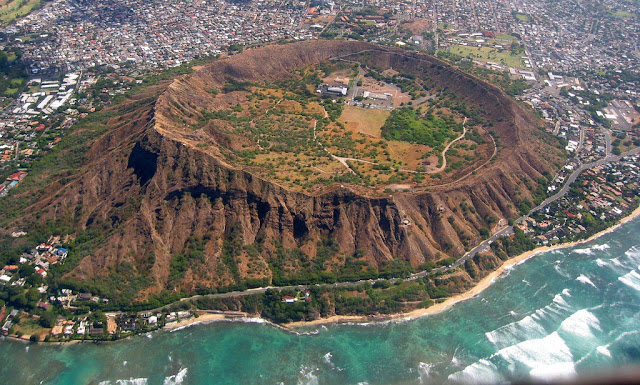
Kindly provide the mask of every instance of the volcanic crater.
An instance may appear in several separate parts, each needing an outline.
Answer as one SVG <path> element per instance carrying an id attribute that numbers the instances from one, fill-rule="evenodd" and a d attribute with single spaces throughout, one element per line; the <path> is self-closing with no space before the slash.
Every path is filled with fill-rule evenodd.
<path id="1" fill-rule="evenodd" d="M 415 266 L 450 256 L 458 257 L 482 240 L 482 233 L 497 231 L 517 215 L 522 202 L 531 201 L 542 177 L 561 165 L 562 152 L 547 140 L 537 117 L 496 87 L 430 55 L 355 41 L 312 41 L 262 47 L 221 59 L 154 89 L 144 97 L 132 97 L 119 107 L 120 114 L 108 121 L 109 130 L 92 143 L 83 164 L 71 176 L 55 181 L 55 193 L 47 192 L 30 208 L 29 213 L 15 221 L 16 227 L 64 218 L 78 234 L 100 228 L 100 239 L 85 248 L 64 278 L 88 281 L 108 280 L 117 273 L 141 299 L 168 289 L 187 293 L 253 280 L 274 284 L 276 277 L 320 276 L 339 272 L 355 260 L 359 269 L 379 269 L 396 260 Z M 342 82 L 348 87 L 367 89 L 369 98 L 345 95 L 323 97 L 316 89 L 323 84 Z M 402 124 L 412 125 L 416 135 L 406 136 Z"/>

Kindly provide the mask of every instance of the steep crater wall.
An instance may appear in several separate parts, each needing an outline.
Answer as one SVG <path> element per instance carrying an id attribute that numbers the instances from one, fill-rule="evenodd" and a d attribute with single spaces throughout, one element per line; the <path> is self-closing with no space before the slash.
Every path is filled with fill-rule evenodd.
<path id="1" fill-rule="evenodd" d="M 303 256 L 285 266 L 286 274 L 297 274 L 316 258 L 323 242 L 330 238 L 338 250 L 323 263 L 328 271 L 335 271 L 357 253 L 374 269 L 393 259 L 407 260 L 415 267 L 426 261 L 462 254 L 481 240 L 480 229 L 495 230 L 499 221 L 516 217 L 519 200 L 532 199 L 531 192 L 544 171 L 553 171 L 551 164 L 542 160 L 539 148 L 559 160 L 561 154 L 532 133 L 538 129 L 536 119 L 497 88 L 429 56 L 358 42 L 320 41 L 264 47 L 215 62 L 191 75 L 177 79 L 153 103 L 141 106 L 125 123 L 115 120 L 111 131 L 94 143 L 80 175 L 63 188 L 61 193 L 43 200 L 37 205 L 45 218 L 64 213 L 74 219 L 79 231 L 100 225 L 104 230 L 103 240 L 65 277 L 84 280 L 106 278 L 123 265 L 149 280 L 147 286 L 138 292 L 141 297 L 174 287 L 187 292 L 201 288 L 227 285 L 248 278 L 270 278 L 273 274 L 273 261 L 280 258 L 281 250 L 299 250 Z M 448 89 L 484 111 L 486 118 L 493 120 L 503 146 L 494 160 L 461 181 L 420 192 L 407 192 L 375 197 L 365 196 L 346 186 L 336 186 L 316 196 L 293 192 L 222 161 L 215 150 L 198 147 L 198 136 L 184 124 L 213 103 L 208 88 L 219 87 L 231 78 L 242 81 L 284 80 L 291 70 L 332 58 L 356 56 L 370 67 L 399 69 L 405 72 L 427 73 L 432 82 Z M 248 245 L 261 245 L 251 249 L 233 249 L 229 239 Z M 178 254 L 186 260 L 176 275 Z M 196 242 L 200 247 L 196 258 L 191 258 Z M 181 112 L 175 108 L 176 101 L 185 106 Z"/>

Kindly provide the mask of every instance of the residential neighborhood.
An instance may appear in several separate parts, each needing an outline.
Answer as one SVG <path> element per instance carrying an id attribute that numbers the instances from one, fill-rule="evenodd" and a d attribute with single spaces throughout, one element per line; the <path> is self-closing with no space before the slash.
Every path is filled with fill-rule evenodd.
<path id="1" fill-rule="evenodd" d="M 634 6 L 610 0 L 583 7 L 567 0 L 546 3 L 521 1 L 381 0 L 366 3 L 351 1 L 272 1 L 231 2 L 220 0 L 172 1 L 170 7 L 158 1 L 126 0 L 113 2 L 55 0 L 4 29 L 0 37 L 2 51 L 19 50 L 29 75 L 24 87 L 0 101 L 0 197 L 8 195 L 30 175 L 30 166 L 55 149 L 75 123 L 166 70 L 176 70 L 262 44 L 324 38 L 364 40 L 390 46 L 430 53 L 485 79 L 505 79 L 497 84 L 540 117 L 545 131 L 559 138 L 568 157 L 545 191 L 551 196 L 567 187 L 569 193 L 532 213 L 515 225 L 539 245 L 550 245 L 584 238 L 616 222 L 638 206 L 639 156 L 628 152 L 640 147 L 640 50 L 640 19 Z M 13 300 L 24 304 L 24 310 L 1 306 L 0 319 L 4 336 L 34 336 L 32 340 L 113 339 L 144 332 L 194 317 L 194 311 L 179 308 L 116 312 L 110 311 L 110 300 L 87 290 L 48 286 L 47 277 L 73 255 L 70 236 L 43 236 L 38 246 L 14 258 L 0 270 L 0 283 Z M 358 107 L 392 109 L 414 100 L 399 94 L 397 85 L 380 80 L 361 83 L 342 77 L 318 83 L 317 93 Z M 282 306 L 310 300 L 309 291 L 299 289 L 278 299 Z M 574 172 L 598 161 L 627 153 L 623 158 L 589 167 L 573 181 Z M 17 238 L 28 236 L 27 232 L 19 229 L 10 236 Z M 430 98 L 426 91 L 418 97 Z"/>

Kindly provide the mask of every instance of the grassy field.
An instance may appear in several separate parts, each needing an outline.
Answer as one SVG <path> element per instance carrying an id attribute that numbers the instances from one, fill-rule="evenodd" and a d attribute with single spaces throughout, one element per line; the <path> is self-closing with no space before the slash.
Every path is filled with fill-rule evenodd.
<path id="1" fill-rule="evenodd" d="M 528 15 L 519 13 L 516 13 L 515 16 L 517 20 L 522 22 L 526 22 L 530 21 L 530 19 Z"/>
<path id="2" fill-rule="evenodd" d="M 48 329 L 44 329 L 40 326 L 38 322 L 32 318 L 28 317 L 22 317 L 17 325 L 15 325 L 15 330 L 20 332 L 25 335 L 32 335 L 34 334 L 39 335 L 48 331 Z"/>
<path id="3" fill-rule="evenodd" d="M 338 121 L 343 123 L 348 127 L 358 132 L 377 138 L 381 138 L 381 128 L 386 120 L 390 116 L 390 111 L 385 110 L 371 109 L 349 106 L 345 106 L 344 110 Z"/>
<path id="4" fill-rule="evenodd" d="M 502 50 L 502 52 L 495 48 L 485 47 L 475 47 L 459 45 L 450 47 L 450 52 L 460 56 L 467 57 L 472 59 L 486 62 L 489 61 L 504 65 L 511 67 L 524 68 L 525 66 L 520 56 L 513 56 L 509 50 Z"/>
<path id="5" fill-rule="evenodd" d="M 23 17 L 32 11 L 40 6 L 40 0 L 2 0 L 0 3 L 0 23 L 6 25 L 19 19 Z"/>
<path id="6" fill-rule="evenodd" d="M 636 18 L 637 16 L 636 14 L 626 11 L 618 11 L 616 12 L 610 12 L 611 15 L 616 18 L 625 19 Z"/>

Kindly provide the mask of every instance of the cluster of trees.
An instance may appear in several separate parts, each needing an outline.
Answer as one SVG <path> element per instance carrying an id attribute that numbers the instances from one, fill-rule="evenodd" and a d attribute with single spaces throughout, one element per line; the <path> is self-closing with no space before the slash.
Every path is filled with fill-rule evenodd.
<path id="1" fill-rule="evenodd" d="M 523 79 L 512 79 L 510 76 L 508 71 L 497 71 L 474 65 L 473 62 L 467 60 L 463 60 L 463 57 L 446 51 L 440 51 L 440 57 L 445 58 L 459 66 L 463 70 L 479 77 L 489 82 L 494 84 L 504 90 L 508 95 L 513 96 L 520 95 L 532 86 L 529 83 Z"/>
<path id="2" fill-rule="evenodd" d="M 322 105 L 328 114 L 331 121 L 335 121 L 339 118 L 343 111 L 344 105 L 341 99 L 335 102 L 329 99 L 323 101 Z"/>
<path id="3" fill-rule="evenodd" d="M 435 148 L 441 148 L 446 141 L 456 136 L 452 129 L 456 124 L 451 117 L 438 117 L 432 114 L 427 114 L 425 118 L 421 118 L 418 110 L 410 107 L 406 107 L 393 110 L 381 129 L 383 137 L 388 140 L 397 140 L 426 145 Z"/>
<path id="4" fill-rule="evenodd" d="M 522 230 L 517 227 L 514 227 L 514 236 L 510 238 L 507 237 L 498 239 L 491 244 L 491 248 L 497 256 L 504 259 L 505 254 L 510 258 L 518 255 L 524 252 L 534 249 L 536 245 L 532 238 L 526 235 Z"/>
<path id="5" fill-rule="evenodd" d="M 17 48 L 10 48 L 8 51 L 0 50 L 0 95 L 5 96 L 12 96 L 25 87 L 28 76 L 28 72 L 25 65 L 21 62 L 21 51 Z"/>
<path id="6" fill-rule="evenodd" d="M 210 235 L 206 234 L 203 238 L 193 236 L 189 237 L 186 242 L 182 252 L 173 257 L 170 264 L 170 271 L 168 281 L 168 285 L 175 285 L 184 275 L 189 268 L 205 262 L 204 249 L 206 244 L 210 239 Z"/>
<path id="7" fill-rule="evenodd" d="M 310 301 L 305 301 L 303 293 L 292 290 L 268 290 L 264 293 L 234 298 L 213 298 L 203 297 L 192 300 L 193 306 L 199 309 L 207 309 L 227 311 L 242 311 L 254 314 L 259 314 L 263 317 L 277 323 L 283 323 L 304 320 L 310 320 L 335 314 L 344 315 L 357 315 L 388 314 L 409 309 L 408 302 L 419 302 L 419 307 L 427 307 L 433 304 L 433 300 L 450 296 L 449 290 L 443 287 L 429 278 L 410 281 L 397 281 L 393 283 L 385 280 L 377 282 L 373 285 L 366 283 L 361 285 L 344 288 L 324 287 L 309 287 Z M 299 298 L 298 302 L 288 303 L 282 301 L 283 296 L 290 296 Z M 442 280 L 449 285 L 457 285 L 446 280 Z"/>
<path id="8" fill-rule="evenodd" d="M 222 89 L 223 92 L 226 93 L 237 91 L 247 91 L 252 85 L 252 83 L 239 81 L 235 79 L 231 78 L 229 78 L 224 85 Z"/>

